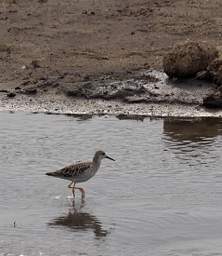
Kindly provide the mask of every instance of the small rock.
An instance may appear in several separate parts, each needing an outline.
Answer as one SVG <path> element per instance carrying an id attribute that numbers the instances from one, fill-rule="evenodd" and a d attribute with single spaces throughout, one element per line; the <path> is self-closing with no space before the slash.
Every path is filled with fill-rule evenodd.
<path id="1" fill-rule="evenodd" d="M 120 120 L 130 120 L 145 121 L 143 120 L 147 117 L 144 115 L 136 115 L 135 113 L 135 115 L 127 113 L 125 114 L 120 114 L 115 116 Z"/>
<path id="2" fill-rule="evenodd" d="M 30 82 L 30 80 L 25 80 L 27 81 L 24 81 L 20 84 L 22 85 L 25 86 L 23 85 L 28 85 Z"/>
<path id="3" fill-rule="evenodd" d="M 33 67 L 31 68 L 35 68 L 34 69 L 41 67 L 39 61 L 37 60 L 31 60 L 33 61 L 29 64 Z"/>
<path id="4" fill-rule="evenodd" d="M 5 89 L 1 89 L 0 92 L 3 93 L 8 93 L 9 91 Z"/>
<path id="5" fill-rule="evenodd" d="M 195 79 L 204 80 L 208 80 L 209 74 L 206 70 L 202 71 L 201 71 L 196 74 Z"/>
<path id="6" fill-rule="evenodd" d="M 90 76 L 89 75 L 85 75 L 83 78 L 83 81 L 89 81 L 90 80 Z"/>
<path id="7" fill-rule="evenodd" d="M 7 95 L 7 97 L 12 98 L 14 98 L 16 95 L 17 94 L 13 92 L 9 92 Z"/>
<path id="8" fill-rule="evenodd" d="M 39 79 L 40 81 L 44 81 L 48 79 L 45 77 L 40 77 Z"/>
<path id="9" fill-rule="evenodd" d="M 25 88 L 27 89 L 23 89 L 22 93 L 28 95 L 33 95 L 37 94 L 37 89 L 35 88 Z"/>

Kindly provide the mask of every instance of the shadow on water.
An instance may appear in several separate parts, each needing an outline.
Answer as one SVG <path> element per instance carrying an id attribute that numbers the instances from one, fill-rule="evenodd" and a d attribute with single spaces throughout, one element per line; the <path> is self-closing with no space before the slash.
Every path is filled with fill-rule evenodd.
<path id="1" fill-rule="evenodd" d="M 99 221 L 97 217 L 89 213 L 80 210 L 84 208 L 84 202 L 79 208 L 79 210 L 73 203 L 73 207 L 69 209 L 69 210 L 68 214 L 63 215 L 54 219 L 48 223 L 48 226 L 56 227 L 57 226 L 61 226 L 66 228 L 70 230 L 71 231 L 86 231 L 93 230 L 94 234 L 97 239 L 104 237 L 106 237 L 109 232 L 102 227 L 102 223 Z"/>
<path id="2" fill-rule="evenodd" d="M 214 162 L 217 154 L 210 154 L 209 150 L 214 151 L 215 149 L 214 144 L 218 136 L 222 135 L 222 122 L 220 119 L 212 118 L 183 119 L 177 118 L 169 118 L 164 120 L 163 127 L 163 138 L 165 146 L 171 151 L 175 154 L 176 158 L 187 164 L 191 166 L 195 166 L 201 164 L 207 165 Z"/>
<path id="3" fill-rule="evenodd" d="M 211 118 L 203 118 L 191 119 L 171 118 L 167 118 L 169 119 L 164 119 L 163 128 L 164 135 L 166 135 L 169 141 L 170 140 L 176 142 L 176 141 L 181 142 L 185 141 L 190 142 L 197 142 L 202 141 L 208 139 L 209 142 L 213 139 L 217 137 L 218 135 L 222 135 L 222 123 L 221 119 Z"/>

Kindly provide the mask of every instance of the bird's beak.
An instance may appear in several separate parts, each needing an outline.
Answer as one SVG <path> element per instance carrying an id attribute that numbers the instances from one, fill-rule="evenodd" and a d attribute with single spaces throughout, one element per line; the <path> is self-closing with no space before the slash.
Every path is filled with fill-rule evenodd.
<path id="1" fill-rule="evenodd" d="M 113 161 L 116 161 L 114 159 L 106 155 L 105 158 L 107 158 Z"/>

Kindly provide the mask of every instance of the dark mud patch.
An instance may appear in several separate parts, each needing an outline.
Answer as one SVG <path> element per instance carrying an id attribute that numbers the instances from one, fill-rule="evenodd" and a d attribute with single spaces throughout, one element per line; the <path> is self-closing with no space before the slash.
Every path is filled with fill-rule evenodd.
<path id="1" fill-rule="evenodd" d="M 62 89 L 66 96 L 90 99 L 118 100 L 129 103 L 158 103 L 181 104 L 193 104 L 202 105 L 204 98 L 215 91 L 215 86 L 214 84 L 203 81 L 191 79 L 181 80 L 169 80 L 166 74 L 162 72 L 151 70 L 146 71 L 137 71 L 133 77 L 124 80 L 116 80 L 111 77 L 104 77 L 94 80 L 72 84 L 64 84 Z"/>

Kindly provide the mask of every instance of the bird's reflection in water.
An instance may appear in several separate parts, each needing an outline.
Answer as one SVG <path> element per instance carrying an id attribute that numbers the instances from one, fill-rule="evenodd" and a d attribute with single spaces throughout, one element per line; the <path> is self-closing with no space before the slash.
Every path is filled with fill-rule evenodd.
<path id="1" fill-rule="evenodd" d="M 106 237 L 108 233 L 109 232 L 102 227 L 102 223 L 97 219 L 97 217 L 81 210 L 84 207 L 85 203 L 82 199 L 82 201 L 80 206 L 78 209 L 75 205 L 75 201 L 73 201 L 73 206 L 69 210 L 68 214 L 58 217 L 54 219 L 50 222 L 47 224 L 50 226 L 62 226 L 67 228 L 71 231 L 84 231 L 93 230 L 94 234 L 97 239 L 104 237 Z"/>

